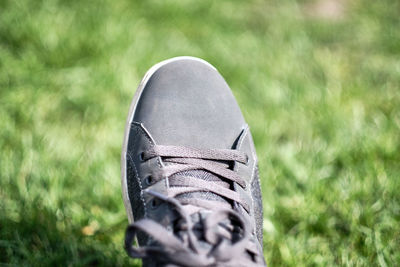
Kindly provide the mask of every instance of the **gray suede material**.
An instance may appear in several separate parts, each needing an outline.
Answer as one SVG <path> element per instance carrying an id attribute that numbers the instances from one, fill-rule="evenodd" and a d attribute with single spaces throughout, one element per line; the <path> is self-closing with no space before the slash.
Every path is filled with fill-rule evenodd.
<path id="1" fill-rule="evenodd" d="M 140 196 L 141 186 L 139 180 L 138 182 L 138 177 L 135 171 L 134 163 L 130 157 L 127 160 L 127 175 L 129 178 L 127 182 L 128 188 L 128 193 L 130 197 L 130 200 L 132 208 L 135 212 L 133 213 L 135 218 L 133 219 L 138 220 L 144 217 L 145 215 L 145 208 L 142 202 L 141 201 Z M 147 236 L 141 233 L 138 233 L 138 241 L 140 245 L 143 245 L 147 243 Z"/>
<path id="2" fill-rule="evenodd" d="M 235 140 L 242 129 L 245 121 L 228 85 L 219 73 L 211 67 L 201 62 L 187 59 L 168 63 L 153 74 L 144 89 L 135 111 L 134 121 L 141 122 L 151 134 L 157 144 L 187 146 L 201 148 L 231 148 Z"/>
<path id="3" fill-rule="evenodd" d="M 145 217 L 152 219 L 170 229 L 175 216 L 167 206 L 162 204 L 157 208 L 150 209 L 151 197 L 142 192 L 148 186 L 144 179 L 156 169 L 160 169 L 164 166 L 161 158 L 154 158 L 146 161 L 140 160 L 140 154 L 145 150 L 154 145 L 170 145 L 209 149 L 223 148 L 228 149 L 237 149 L 247 154 L 249 159 L 248 164 L 235 165 L 235 169 L 247 184 L 246 190 L 239 189 L 237 185 L 231 187 L 239 192 L 250 206 L 252 219 L 251 223 L 255 239 L 262 245 L 262 204 L 257 165 L 257 158 L 251 135 L 238 105 L 228 85 L 219 73 L 208 64 L 195 60 L 186 58 L 167 63 L 153 73 L 145 85 L 141 94 L 137 100 L 129 135 L 126 157 L 126 168 L 128 192 L 133 215 L 135 221 Z M 176 198 L 189 197 L 211 199 L 221 201 L 226 201 L 219 196 L 209 192 L 196 192 L 179 196 Z M 221 178 L 203 171 L 187 171 L 186 175 L 205 180 L 217 180 Z M 169 186 L 166 181 L 162 180 L 151 186 L 151 190 L 164 195 Z M 139 233 L 138 240 L 140 245 L 149 245 L 153 241 Z M 143 266 L 161 266 L 150 259 L 143 261 Z M 235 203 L 234 207 L 241 212 L 247 212 Z"/>

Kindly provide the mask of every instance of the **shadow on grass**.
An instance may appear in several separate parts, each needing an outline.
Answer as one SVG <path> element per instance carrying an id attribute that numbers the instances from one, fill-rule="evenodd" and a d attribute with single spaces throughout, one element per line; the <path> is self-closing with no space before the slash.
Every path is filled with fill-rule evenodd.
<path id="1" fill-rule="evenodd" d="M 24 266 L 28 265 L 53 266 L 61 265 L 74 266 L 90 266 L 94 265 L 99 266 L 140 266 L 140 262 L 131 260 L 127 257 L 123 249 L 123 240 L 117 243 L 111 240 L 109 232 L 114 232 L 118 230 L 124 229 L 126 221 L 121 222 L 106 230 L 107 232 L 97 232 L 90 236 L 86 236 L 81 232 L 80 225 L 71 225 L 68 218 L 60 219 L 55 212 L 45 208 L 39 203 L 30 204 L 24 203 L 19 205 L 18 209 L 11 212 L 6 208 L 0 207 L 0 265 L 13 265 Z"/>

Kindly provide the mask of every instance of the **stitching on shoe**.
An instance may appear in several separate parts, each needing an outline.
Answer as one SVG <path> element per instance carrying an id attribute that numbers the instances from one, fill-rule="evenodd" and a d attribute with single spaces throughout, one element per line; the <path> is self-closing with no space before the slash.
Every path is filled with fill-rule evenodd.
<path id="1" fill-rule="evenodd" d="M 258 158 L 254 156 L 254 152 L 252 148 L 250 147 L 250 148 L 254 163 L 252 168 L 251 177 L 249 183 L 250 187 L 255 177 L 254 173 L 257 159 Z M 238 149 L 241 149 L 241 147 L 245 139 L 246 137 L 247 139 L 249 132 L 250 134 L 250 128 L 247 124 L 245 130 L 243 137 L 240 140 L 237 146 Z M 251 210 L 254 216 L 254 199 L 252 193 L 250 189 L 250 196 L 252 204 L 252 208 Z M 249 142 L 251 147 L 252 146 L 252 142 Z"/>
<path id="2" fill-rule="evenodd" d="M 137 128 L 135 129 L 139 128 L 143 135 L 146 139 L 147 143 L 151 146 L 154 146 L 154 142 L 153 141 L 148 135 L 148 133 L 146 129 L 145 131 L 143 124 L 135 122 L 132 122 L 131 125 L 131 129 L 133 125 L 133 127 Z M 159 158 L 157 156 L 157 162 L 159 167 L 162 168 L 162 166 Z"/>
<path id="3" fill-rule="evenodd" d="M 141 123 L 133 122 L 131 124 L 131 130 L 135 130 L 133 138 L 134 137 L 135 139 L 134 144 L 136 147 L 138 143 L 137 138 L 139 135 L 145 138 L 145 142 L 146 141 L 148 146 L 154 146 L 154 142 L 153 141 L 150 137 L 148 132 L 144 129 L 144 127 Z M 137 172 L 137 170 L 135 165 L 133 162 L 135 170 L 139 184 L 140 188 L 140 196 L 144 206 L 144 213 L 146 214 L 143 216 L 148 218 L 148 212 L 146 204 L 144 199 L 143 192 L 143 188 L 141 180 Z M 153 241 L 153 240 L 150 236 L 147 240 L 146 245 L 150 245 Z M 157 158 L 157 163 L 160 168 L 162 168 L 162 164 L 161 163 L 160 158 Z"/>
<path id="4" fill-rule="evenodd" d="M 249 182 L 250 184 L 253 182 L 255 175 L 254 176 L 255 169 L 257 165 L 258 160 L 256 154 L 255 155 L 255 151 L 253 148 L 253 142 L 249 142 L 250 144 L 250 149 L 252 156 L 254 160 L 254 163 L 252 167 L 252 171 L 251 178 Z M 245 131 L 243 138 L 241 138 L 241 139 L 237 146 L 240 149 L 245 139 L 248 135 L 250 132 L 250 128 L 247 124 L 246 126 Z M 252 141 L 251 139 L 250 141 Z"/>
<path id="5" fill-rule="evenodd" d="M 251 177 L 249 184 L 252 185 L 253 182 L 256 176 L 255 174 L 257 167 L 258 159 L 256 154 L 255 151 L 254 140 L 253 142 L 252 138 L 250 134 L 248 137 L 249 138 L 250 148 L 252 155 L 254 163 L 253 162 Z M 252 209 L 254 221 L 254 227 L 255 225 L 254 232 L 257 237 L 257 229 L 256 231 L 257 224 L 255 220 L 254 213 L 255 215 L 255 208 L 253 194 L 251 191 L 250 194 L 252 201 Z M 250 133 L 250 129 L 248 126 L 248 132 L 245 134 Z M 259 180 L 259 176 L 258 174 L 258 178 Z M 261 186 L 259 182 L 260 188 Z"/>
<path id="6" fill-rule="evenodd" d="M 137 169 L 136 165 L 133 159 L 132 160 L 132 155 L 129 153 L 126 154 L 128 155 L 130 160 L 132 163 L 135 174 L 135 176 L 138 182 L 140 189 L 140 197 L 142 201 L 144 208 L 144 217 L 147 217 L 147 207 L 144 199 L 143 192 L 143 186 L 140 178 Z M 131 125 L 131 130 L 132 130 L 134 131 L 133 136 L 135 141 L 133 142 L 134 146 L 134 148 L 137 148 L 137 139 L 136 137 L 139 133 L 137 127 L 133 127 L 133 129 Z"/>
<path id="7" fill-rule="evenodd" d="M 129 160 L 130 160 L 135 173 L 135 178 L 137 179 L 140 189 L 140 198 L 142 201 L 144 208 L 144 217 L 147 217 L 147 207 L 144 199 L 143 192 L 143 188 L 142 183 L 140 178 L 135 164 L 130 153 L 127 153 L 128 158 L 129 156 Z"/>
<path id="8" fill-rule="evenodd" d="M 237 148 L 240 149 L 242 145 L 245 138 L 249 131 L 249 127 L 247 124 L 246 127 L 242 130 L 244 130 L 244 136 L 240 138 L 238 144 L 237 143 Z"/>

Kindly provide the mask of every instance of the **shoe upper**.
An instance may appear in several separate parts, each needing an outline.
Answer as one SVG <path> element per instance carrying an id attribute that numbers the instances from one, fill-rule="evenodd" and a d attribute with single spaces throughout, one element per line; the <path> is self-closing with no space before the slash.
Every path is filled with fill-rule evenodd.
<path id="1" fill-rule="evenodd" d="M 126 245 L 128 253 L 134 257 L 145 258 L 144 264 L 150 266 L 171 263 L 181 266 L 252 266 L 264 265 L 262 254 L 262 205 L 256 154 L 250 131 L 229 87 L 216 69 L 204 61 L 193 58 L 182 57 L 174 59 L 160 65 L 149 74 L 139 87 L 128 122 L 128 128 L 123 159 L 123 182 L 127 186 L 126 206 L 128 213 L 132 215 L 135 223 L 128 227 Z M 136 235 L 140 248 L 133 248 L 130 243 Z"/>

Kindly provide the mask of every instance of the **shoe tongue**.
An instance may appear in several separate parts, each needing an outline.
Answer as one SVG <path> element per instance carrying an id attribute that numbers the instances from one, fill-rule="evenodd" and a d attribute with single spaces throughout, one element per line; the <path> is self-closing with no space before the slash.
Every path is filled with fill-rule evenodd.
<path id="1" fill-rule="evenodd" d="M 194 226 L 195 230 L 194 229 L 194 233 L 198 240 L 201 247 L 206 250 L 211 250 L 212 245 L 204 240 L 204 234 L 202 230 L 202 220 L 209 215 L 206 215 L 201 211 L 191 215 L 191 218 L 193 225 L 198 225 L 198 227 Z M 216 194 L 209 191 L 198 191 L 196 192 L 185 193 L 177 196 L 176 199 L 180 200 L 192 198 L 199 199 L 217 201 L 223 203 L 230 203 L 226 199 Z M 215 181 L 221 181 L 222 179 L 212 173 L 202 170 L 192 170 L 183 172 L 179 174 L 175 174 L 178 175 L 189 176 L 194 178 L 201 179 L 206 181 L 210 181 L 211 183 Z"/>
<path id="2" fill-rule="evenodd" d="M 218 201 L 226 203 L 228 203 L 229 202 L 222 197 L 214 193 L 207 191 L 196 191 L 198 192 L 193 192 L 181 194 L 176 197 L 179 200 L 191 198 Z M 215 181 L 222 181 L 222 179 L 212 173 L 202 170 L 189 170 L 176 175 L 190 176 L 199 179 L 212 182 Z"/>

